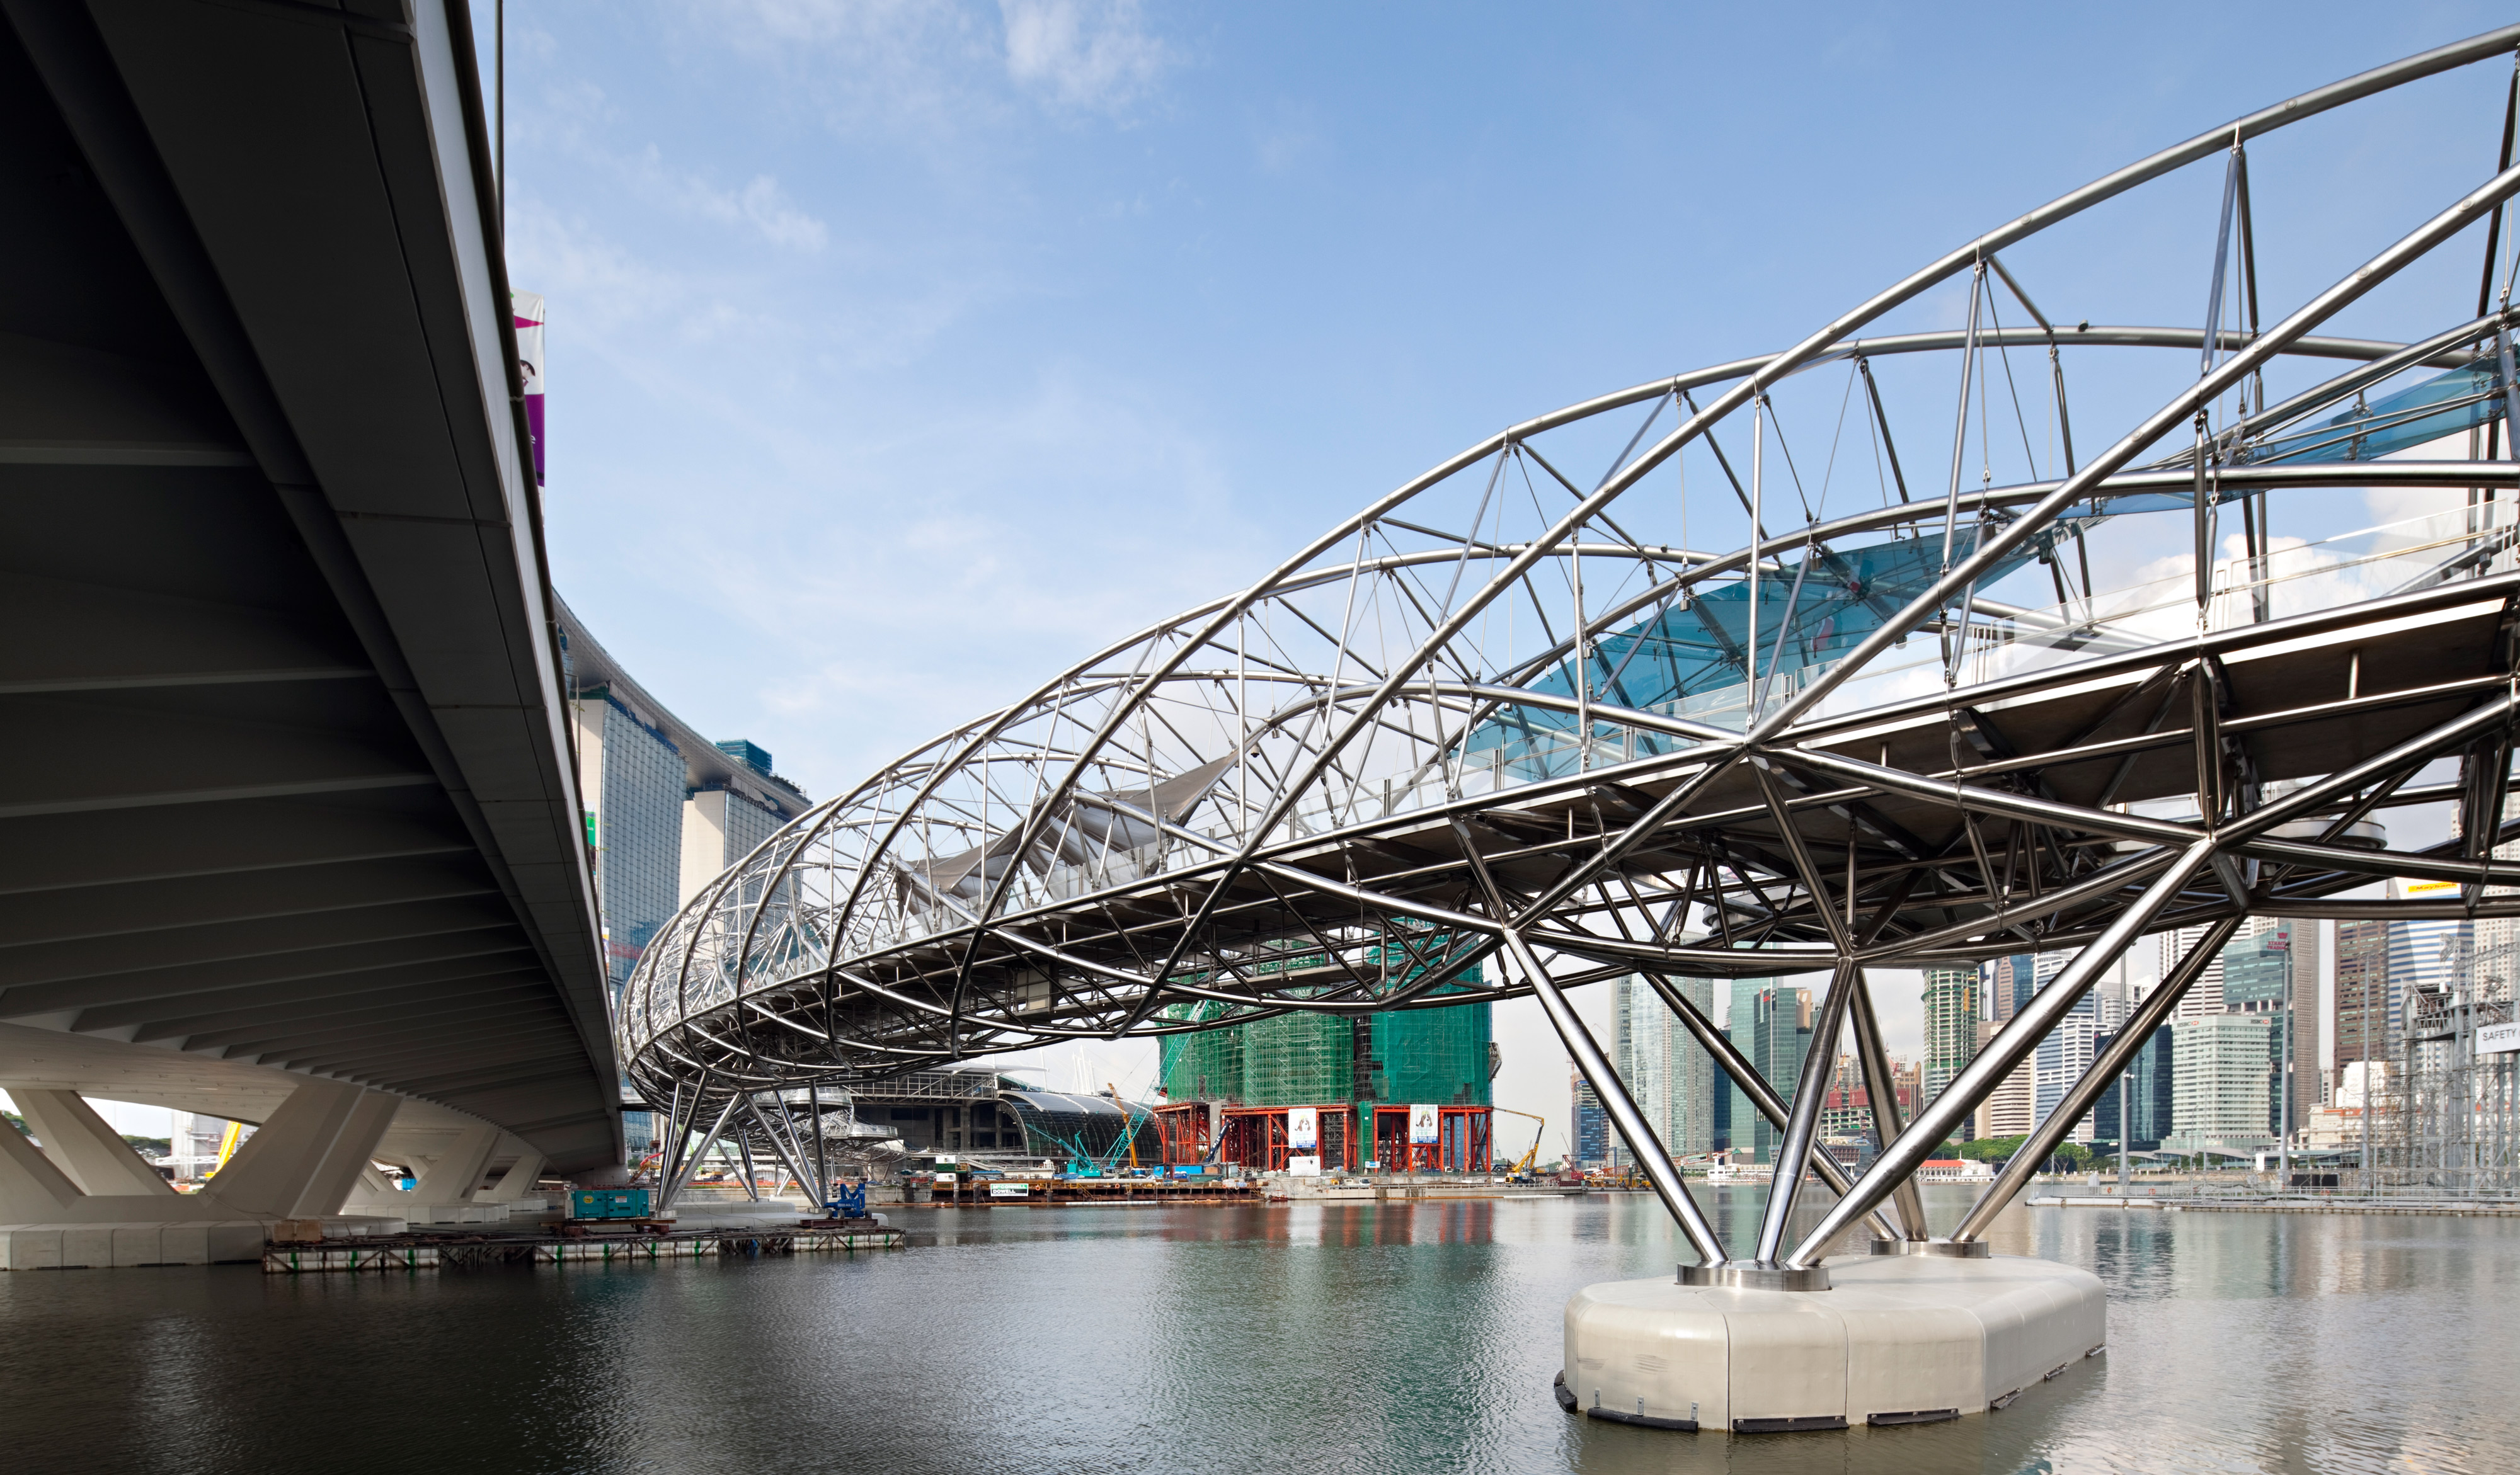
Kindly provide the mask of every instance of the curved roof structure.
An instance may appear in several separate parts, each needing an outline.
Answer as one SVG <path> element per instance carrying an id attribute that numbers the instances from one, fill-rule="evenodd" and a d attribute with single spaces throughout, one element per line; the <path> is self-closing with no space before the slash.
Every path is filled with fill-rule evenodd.
<path id="1" fill-rule="evenodd" d="M 2507 300 L 2468 294 L 2480 249 L 2498 284 L 2518 168 L 2490 165 L 2498 115 L 2474 118 L 2474 178 L 2386 232 L 2395 243 L 2298 303 L 2262 302 L 2247 161 L 2301 120 L 2513 49 L 2517 27 L 2408 59 L 2265 109 L 2140 160 L 1964 243 L 1777 351 L 1637 384 L 1503 428 L 1368 504 L 1251 585 L 1093 652 L 1015 703 L 939 736 L 787 827 L 689 907 L 647 952 L 619 1016 L 620 1050 L 652 1100 L 861 1077 L 1061 1040 L 1201 1029 L 1295 1009 L 1349 1013 L 1462 1003 L 1452 981 L 1482 961 L 1480 998 L 1538 993 L 1586 1064 L 1562 988 L 1621 973 L 1752 975 L 1833 969 L 1823 1027 L 1869 1029 L 1861 970 L 2079 946 L 2104 961 L 2143 932 L 2256 915 L 2356 916 L 2384 904 L 2330 900 L 2383 875 L 2458 879 L 2472 913 L 2520 870 L 2497 861 L 2512 702 L 2513 464 L 2499 450 L 2514 393 Z M 2219 247 L 2156 263 L 2206 305 L 2193 325 L 2122 327 L 2065 320 L 2099 307 L 2096 288 L 2038 277 L 2009 258 L 2102 203 L 2192 167 L 2218 175 L 2220 209 L 2193 232 Z M 2445 514 L 2345 534 L 2310 521 L 2308 492 L 2447 487 Z M 2407 803 L 2458 804 L 2461 840 L 2393 852 L 2375 817 Z M 1935 291 L 1966 299 L 1963 327 L 1888 334 L 1884 318 Z M 2397 322 L 2388 337 L 2337 335 L 2332 320 L 2353 304 Z M 2459 271 L 2418 273 L 2378 291 L 2439 251 Z M 1846 1199 L 1838 1229 L 1887 1190 Z"/>

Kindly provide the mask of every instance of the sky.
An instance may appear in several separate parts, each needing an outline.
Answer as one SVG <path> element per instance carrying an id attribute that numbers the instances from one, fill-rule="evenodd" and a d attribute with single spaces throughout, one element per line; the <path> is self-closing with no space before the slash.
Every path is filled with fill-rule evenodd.
<path id="1" fill-rule="evenodd" d="M 2123 162 L 2307 87 L 2498 24 L 2488 7 L 2460 4 L 2039 7 L 1151 7 L 1126 3 L 510 0 L 505 89 L 511 278 L 549 298 L 549 541 L 562 593 L 641 682 L 706 734 L 753 738 L 815 796 L 841 789 L 938 732 L 1002 704 L 1098 645 L 1241 585 L 1355 508 L 1505 423 L 1675 370 L 1778 347 L 1946 248 Z M 2270 301 L 2294 301 L 2489 173 L 2506 68 L 2486 64 L 2430 83 L 2251 158 Z M 2198 322 L 2197 265 L 2210 255 L 2221 170 L 2206 165 L 2066 243 L 2024 246 L 2016 264 L 2057 320 Z M 1500 1100 L 1565 1124 L 1565 1057 L 1529 1003 L 1499 1006 Z M 1071 1047 L 1039 1063 L 1054 1085 L 1151 1088 L 1150 1047 Z M 1920 1029 L 1912 975 L 1889 975 L 1882 1008 L 1894 1050 L 1913 1051 Z M 2138 391 L 2098 373 L 2076 404 L 2096 421 Z M 1965 299 L 1948 291 L 1914 305 L 1912 323 L 1952 322 Z"/>

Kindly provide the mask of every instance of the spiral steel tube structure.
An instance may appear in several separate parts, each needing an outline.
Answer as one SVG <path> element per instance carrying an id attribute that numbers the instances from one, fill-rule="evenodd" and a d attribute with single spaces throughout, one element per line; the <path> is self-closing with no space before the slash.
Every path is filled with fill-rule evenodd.
<path id="1" fill-rule="evenodd" d="M 1360 1013 L 1536 994 L 1703 1257 L 1803 1265 L 1864 1216 L 1912 1238 L 1927 1230 L 1905 1184 L 1916 1165 L 2138 935 L 2203 923 L 2215 943 L 2245 916 L 2508 915 L 2520 866 L 2500 861 L 2513 684 L 2512 354 L 2504 204 L 2519 187 L 2507 112 L 2476 119 L 2471 185 L 2389 229 L 2394 244 L 2283 311 L 2261 307 L 2249 153 L 2298 121 L 2514 49 L 2515 26 L 2321 87 L 2138 161 L 1966 243 L 1780 350 L 1626 388 L 1501 429 L 1370 504 L 1247 588 L 1097 650 L 1017 702 L 942 735 L 786 827 L 696 899 L 647 949 L 618 1014 L 620 1053 L 648 1099 L 671 1111 L 669 1185 L 689 1141 L 739 1129 L 809 1175 L 811 1154 L 760 1098 L 1052 1042 L 1209 1029 L 1295 1009 Z M 1755 1255 L 1724 1248 L 1562 995 L 1612 976 L 1828 974 L 1807 1069 L 1833 1063 L 1842 1028 L 1870 1071 L 1885 1068 L 1864 972 L 2072 946 L 2079 958 L 1913 1124 L 1880 1121 L 1888 1151 L 1790 1254 L 1783 1235 L 1800 1175 L 1781 1165 Z M 2221 174 L 2213 260 L 2163 262 L 2206 306 L 2192 326 L 2101 327 L 2042 312 L 2089 295 L 2007 258 L 2099 204 L 2193 166 Z M 2337 539 L 2276 538 L 2306 489 L 2463 488 L 2434 516 Z M 2416 802 L 2457 806 L 2455 839 L 2392 851 L 2375 817 Z M 2381 903 L 2330 898 L 2393 874 L 2457 881 L 2458 901 Z M 1884 317 L 1933 291 L 1967 299 L 1962 328 L 1874 333 Z M 1792 1095 L 1782 1164 L 1810 1159 L 1819 1082 Z M 2405 319 L 2387 340 L 2325 332 L 2354 303 Z M 1665 993 L 1728 1069 L 1723 1037 Z M 2089 365 L 2102 391 L 2069 395 L 2068 368 Z M 2404 273 L 2442 253 L 2459 270 Z"/>

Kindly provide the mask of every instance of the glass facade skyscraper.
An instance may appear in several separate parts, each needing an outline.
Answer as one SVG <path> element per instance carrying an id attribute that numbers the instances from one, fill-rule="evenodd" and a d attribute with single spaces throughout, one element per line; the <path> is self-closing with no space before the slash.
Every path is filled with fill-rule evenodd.
<path id="1" fill-rule="evenodd" d="M 1673 1156 L 1706 1153 L 1715 1147 L 1713 1062 L 1647 982 L 1631 974 L 1613 981 L 1611 1060 L 1653 1130 Z M 1702 1011 L 1712 1016 L 1712 980 L 1683 977 L 1674 979 L 1674 986 Z M 1615 1142 L 1612 1149 L 1625 1161 L 1624 1148 Z"/>
<path id="2" fill-rule="evenodd" d="M 2122 1092 L 2125 1098 L 2125 1130 L 2131 1151 L 2155 1151 L 2171 1132 L 2174 1105 L 2173 1026 L 2165 1024 L 2158 1027 L 2119 1078 L 2108 1085 L 2094 1104 L 2090 1123 L 2092 1140 L 2116 1142 L 2120 1134 Z M 2097 1042 L 2097 1049 L 2107 1050 L 2115 1037 L 2104 1034 Z"/>
<path id="3" fill-rule="evenodd" d="M 1778 1095 L 1790 1106 L 1810 1043 L 1812 1003 L 1809 990 L 1780 987 L 1775 979 L 1733 979 L 1726 1035 Z M 1737 1085 L 1730 1087 L 1731 1146 L 1736 1161 L 1771 1162 L 1783 1135 L 1771 1123 Z"/>
<path id="4" fill-rule="evenodd" d="M 1603 1165 L 1608 1163 L 1611 1136 L 1607 1115 L 1594 1090 L 1577 1071 L 1570 1071 L 1571 1161 L 1578 1168 Z"/>
<path id="5" fill-rule="evenodd" d="M 1991 1018 L 1998 1021 L 2007 1020 L 2032 999 L 2041 981 L 2038 956 L 2026 953 L 1998 957 L 1983 966 Z"/>
<path id="6" fill-rule="evenodd" d="M 1979 1024 L 1984 1013 L 1980 972 L 1972 965 L 1927 967 L 1923 972 L 1923 1041 L 1919 1106 L 1932 1102 L 1973 1058 L 1979 1044 Z"/>
<path id="7" fill-rule="evenodd" d="M 1629 974 L 1613 980 L 1611 1062 L 1648 1126 L 1673 1155 L 1683 1150 L 1675 1140 L 1678 1036 L 1685 1033 L 1659 997 L 1641 979 Z M 1624 1143 L 1614 1142 L 1611 1147 L 1614 1163 L 1629 1165 L 1633 1156 Z"/>

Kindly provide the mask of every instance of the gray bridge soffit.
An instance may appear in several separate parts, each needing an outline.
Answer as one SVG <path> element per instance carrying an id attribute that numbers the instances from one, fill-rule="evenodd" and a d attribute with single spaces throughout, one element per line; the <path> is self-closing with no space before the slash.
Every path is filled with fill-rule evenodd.
<path id="1" fill-rule="evenodd" d="M 14 227 L 0 243 L 0 613 L 10 629 L 0 674 L 0 1019 L 157 1050 L 257 1063 L 422 1097 L 509 1128 L 568 1173 L 619 1161 L 621 1142 L 597 924 L 559 682 L 538 496 L 521 463 L 508 295 L 463 5 L 211 4 L 201 0 L 0 0 L 0 199 Z"/>

